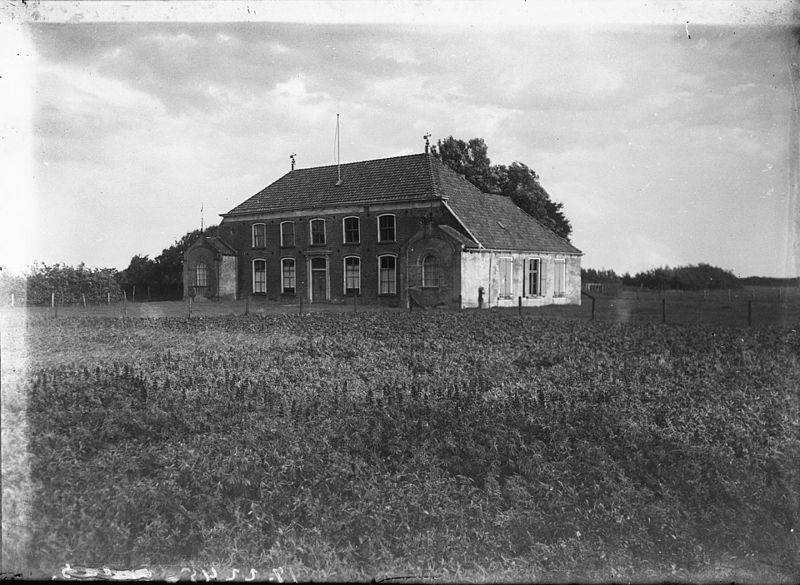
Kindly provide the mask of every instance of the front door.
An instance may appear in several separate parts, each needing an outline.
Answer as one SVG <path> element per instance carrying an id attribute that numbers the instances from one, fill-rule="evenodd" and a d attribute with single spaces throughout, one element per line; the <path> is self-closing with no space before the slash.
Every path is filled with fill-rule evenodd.
<path id="1" fill-rule="evenodd" d="M 311 277 L 312 289 L 311 302 L 317 302 L 327 300 L 327 258 L 312 258 L 311 263 Z"/>

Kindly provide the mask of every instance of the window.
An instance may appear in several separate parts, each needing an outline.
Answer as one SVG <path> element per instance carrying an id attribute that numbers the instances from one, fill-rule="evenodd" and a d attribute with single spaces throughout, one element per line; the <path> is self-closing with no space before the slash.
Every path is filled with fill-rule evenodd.
<path id="1" fill-rule="evenodd" d="M 345 294 L 360 294 L 360 258 L 356 257 L 344 257 L 344 288 Z"/>
<path id="2" fill-rule="evenodd" d="M 360 242 L 360 221 L 358 217 L 347 217 L 343 219 L 343 242 L 346 244 L 354 244 Z"/>
<path id="3" fill-rule="evenodd" d="M 424 257 L 422 264 L 422 287 L 439 287 L 439 263 L 437 258 L 431 254 Z"/>
<path id="4" fill-rule="evenodd" d="M 326 241 L 325 232 L 325 223 L 323 219 L 315 219 L 310 221 L 311 231 L 311 245 L 325 245 Z"/>
<path id="5" fill-rule="evenodd" d="M 253 260 L 253 294 L 266 294 L 266 260 Z"/>
<path id="6" fill-rule="evenodd" d="M 252 227 L 252 244 L 253 248 L 266 248 L 266 224 L 254 224 Z"/>
<path id="7" fill-rule="evenodd" d="M 513 258 L 501 257 L 499 260 L 499 296 L 503 298 L 511 298 L 513 291 Z"/>
<path id="8" fill-rule="evenodd" d="M 281 292 L 284 294 L 295 294 L 296 290 L 296 268 L 294 259 L 282 259 L 281 263 L 282 265 Z"/>
<path id="9" fill-rule="evenodd" d="M 566 261 L 562 259 L 563 260 L 555 260 L 554 285 L 554 297 L 562 297 L 566 296 Z"/>
<path id="10" fill-rule="evenodd" d="M 395 241 L 396 237 L 395 230 L 395 216 L 391 214 L 387 214 L 378 216 L 378 242 L 390 242 Z"/>
<path id="11" fill-rule="evenodd" d="M 386 295 L 391 295 L 396 294 L 396 260 L 395 256 L 381 256 L 378 258 L 379 262 L 379 294 Z"/>
<path id="12" fill-rule="evenodd" d="M 195 286 L 200 287 L 207 287 L 207 264 L 201 262 L 196 265 L 196 282 Z"/>
<path id="13" fill-rule="evenodd" d="M 541 261 L 537 258 L 532 258 L 528 260 L 526 286 L 525 294 L 530 297 L 535 296 L 541 296 L 541 281 L 540 277 L 541 273 Z"/>
<path id="14" fill-rule="evenodd" d="M 295 239 L 294 222 L 290 221 L 285 221 L 280 223 L 281 241 L 281 247 L 295 247 Z"/>

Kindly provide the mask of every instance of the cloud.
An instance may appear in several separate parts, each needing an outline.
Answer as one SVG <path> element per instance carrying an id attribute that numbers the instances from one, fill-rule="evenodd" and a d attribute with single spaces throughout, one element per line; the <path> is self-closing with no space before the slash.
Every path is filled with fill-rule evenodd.
<path id="1" fill-rule="evenodd" d="M 780 220 L 772 197 L 753 212 L 754 198 L 785 183 L 788 79 L 782 38 L 772 32 L 694 27 L 690 43 L 681 27 L 653 27 L 627 30 L 446 27 L 326 26 L 261 24 L 191 25 L 33 25 L 38 52 L 37 159 L 50 162 L 37 168 L 42 209 L 69 214 L 69 204 L 80 211 L 73 221 L 108 226 L 94 237 L 123 268 L 134 253 L 154 254 L 197 223 L 196 203 L 204 200 L 206 210 L 225 212 L 288 170 L 290 153 L 297 152 L 300 166 L 332 163 L 336 114 L 341 113 L 343 161 L 422 151 L 422 135 L 430 130 L 434 137 L 485 138 L 494 163 L 524 162 L 541 174 L 543 184 L 556 200 L 563 201 L 588 265 L 642 270 L 647 262 L 732 261 L 730 238 L 751 242 L 753 258 L 775 244 L 769 224 Z M 64 227 L 52 249 L 61 249 L 72 232 Z M 138 218 L 136 231 L 125 223 L 127 218 Z"/>

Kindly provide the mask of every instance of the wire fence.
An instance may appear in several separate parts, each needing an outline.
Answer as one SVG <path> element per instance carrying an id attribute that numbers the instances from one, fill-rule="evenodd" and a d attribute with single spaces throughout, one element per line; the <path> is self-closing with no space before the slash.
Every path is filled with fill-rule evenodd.
<path id="1" fill-rule="evenodd" d="M 741 327 L 754 326 L 796 327 L 800 325 L 800 289 L 793 287 L 749 287 L 737 290 L 691 291 L 655 291 L 643 289 L 619 289 L 610 294 L 601 291 L 583 292 L 581 305 L 548 305 L 540 307 L 521 307 L 481 309 L 463 309 L 464 312 L 490 311 L 544 319 L 574 319 L 591 321 L 675 324 L 698 324 Z M 56 293 L 52 294 L 49 305 L 26 306 L 13 297 L 2 303 L 3 310 L 25 310 L 30 314 L 50 317 L 83 316 L 147 318 L 290 314 L 304 314 L 326 312 L 344 312 L 357 313 L 383 311 L 406 311 L 410 309 L 367 304 L 355 297 L 340 303 L 309 303 L 299 300 L 292 303 L 249 298 L 232 301 L 199 301 L 189 298 L 182 301 L 161 301 L 131 300 L 125 291 L 118 298 L 109 295 L 104 303 L 83 302 L 63 304 Z M 453 309 L 426 309 L 436 311 Z"/>

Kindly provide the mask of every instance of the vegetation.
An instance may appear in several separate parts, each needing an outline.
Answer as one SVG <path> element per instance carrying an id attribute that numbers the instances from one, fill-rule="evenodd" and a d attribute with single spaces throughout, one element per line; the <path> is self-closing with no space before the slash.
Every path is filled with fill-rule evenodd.
<path id="1" fill-rule="evenodd" d="M 116 279 L 117 273 L 116 269 L 102 268 L 87 268 L 83 262 L 76 267 L 60 264 L 49 265 L 42 263 L 34 263 L 29 272 L 24 279 L 26 284 L 25 291 L 26 302 L 30 304 L 50 304 L 52 293 L 56 294 L 56 301 L 60 304 L 92 303 L 106 302 L 110 293 L 112 299 L 116 300 L 121 297 L 121 291 Z"/>
<path id="2" fill-rule="evenodd" d="M 701 263 L 699 264 L 672 268 L 668 267 L 661 267 L 638 273 L 632 278 L 622 278 L 623 284 L 635 285 L 655 289 L 680 289 L 684 290 L 721 289 L 740 289 L 742 285 L 733 273 L 724 269 L 707 264 Z"/>
<path id="3" fill-rule="evenodd" d="M 129 291 L 135 287 L 140 293 L 140 298 L 145 298 L 161 300 L 175 300 L 183 298 L 183 257 L 186 250 L 201 236 L 211 236 L 216 235 L 219 226 L 215 225 L 201 230 L 196 230 L 187 233 L 179 239 L 171 246 L 162 250 L 161 254 L 154 259 L 150 259 L 147 255 L 143 256 L 137 255 L 132 258 L 128 267 L 120 273 L 119 278 L 120 286 Z"/>
<path id="4" fill-rule="evenodd" d="M 57 562 L 161 566 L 256 567 L 262 575 L 272 567 L 291 569 L 298 579 L 354 579 L 406 575 L 460 580 L 705 579 L 720 576 L 709 568 L 724 565 L 758 580 L 786 580 L 800 570 L 797 539 L 800 456 L 797 389 L 800 384 L 800 335 L 794 330 L 684 327 L 539 320 L 488 311 L 293 315 L 151 320 L 33 319 L 28 328 L 32 368 L 25 386 L 34 490 L 30 564 L 49 572 Z"/>
<path id="5" fill-rule="evenodd" d="M 488 155 L 488 147 L 482 138 L 473 138 L 466 142 L 451 136 L 444 140 L 439 140 L 437 145 L 433 149 L 433 154 L 441 159 L 443 163 L 458 173 L 464 175 L 467 180 L 486 193 L 499 194 L 510 197 L 516 205 L 563 238 L 569 239 L 572 229 L 571 225 L 564 213 L 562 203 L 554 202 L 539 181 L 539 175 L 523 163 L 516 161 L 509 165 L 492 165 Z"/>
<path id="6" fill-rule="evenodd" d="M 616 274 L 615 270 L 609 269 L 600 269 L 600 270 L 589 268 L 581 268 L 581 277 L 582 283 L 605 283 L 616 284 L 622 282 L 622 278 Z"/>
<path id="7" fill-rule="evenodd" d="M 4 270 L 0 269 L 0 303 L 7 303 L 13 294 L 20 302 L 24 299 L 26 292 L 26 278 L 18 275 L 13 275 Z"/>
<path id="8" fill-rule="evenodd" d="M 581 269 L 582 282 L 611 283 L 621 283 L 625 285 L 641 287 L 657 290 L 673 289 L 678 290 L 739 290 L 746 284 L 759 284 L 763 279 L 752 278 L 740 281 L 731 271 L 704 263 L 671 268 L 667 266 L 652 269 L 638 273 L 633 276 L 627 273 L 621 276 L 617 275 L 613 270 Z M 792 280 L 796 283 L 798 279 L 785 279 Z M 769 285 L 768 281 L 762 284 Z"/>

